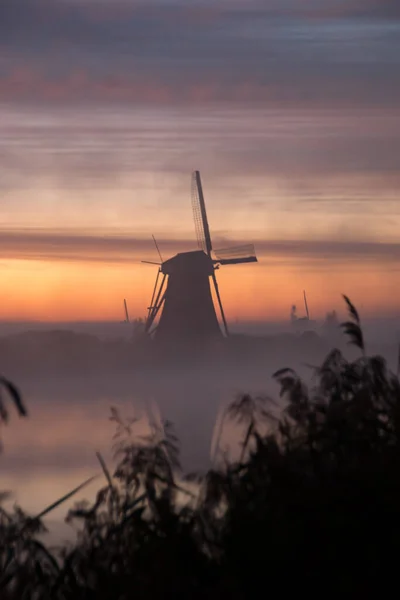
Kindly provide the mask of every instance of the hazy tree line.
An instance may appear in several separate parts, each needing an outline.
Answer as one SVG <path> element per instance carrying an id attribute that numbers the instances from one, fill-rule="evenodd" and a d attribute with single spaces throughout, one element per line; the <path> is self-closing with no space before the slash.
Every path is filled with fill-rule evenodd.
<path id="1" fill-rule="evenodd" d="M 392 373 L 381 356 L 368 356 L 358 313 L 346 296 L 350 318 L 342 327 L 350 342 L 359 349 L 359 358 L 349 362 L 339 350 L 333 349 L 319 367 L 314 367 L 312 381 L 308 386 L 288 367 L 273 375 L 280 384 L 283 408 L 270 399 L 244 396 L 233 402 L 225 413 L 225 422 L 233 420 L 241 425 L 243 433 L 241 451 L 235 460 L 221 449 L 218 466 L 204 474 L 181 474 L 178 443 L 171 424 L 167 421 L 145 440 L 135 438 L 133 422 L 122 420 L 115 410 L 111 412 L 116 428 L 114 443 L 116 467 L 112 473 L 99 455 L 105 482 L 93 504 L 78 503 L 66 518 L 81 525 L 75 543 L 52 552 L 37 539 L 43 528 L 41 518 L 64 498 L 33 519 L 16 507 L 12 513 L 0 508 L 0 599 L 85 599 L 220 598 L 241 599 L 293 592 L 316 596 L 339 594 L 355 597 L 397 583 L 396 571 L 400 507 L 400 383 L 398 374 Z M 3 379 L 1 383 L 22 416 L 27 412 L 14 385 Z M 9 413 L 6 396 L 0 402 L 0 418 L 6 422 Z"/>

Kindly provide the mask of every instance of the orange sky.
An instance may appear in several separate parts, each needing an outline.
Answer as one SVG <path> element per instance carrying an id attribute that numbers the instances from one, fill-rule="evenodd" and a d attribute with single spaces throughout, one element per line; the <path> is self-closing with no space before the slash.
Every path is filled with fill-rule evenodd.
<path id="1" fill-rule="evenodd" d="M 255 242 L 259 264 L 220 269 L 219 282 L 228 319 L 286 319 L 294 302 L 302 310 L 302 291 L 306 288 L 312 316 L 321 317 L 329 310 L 342 307 L 340 295 L 345 292 L 368 315 L 397 312 L 400 283 L 400 210 L 400 14 L 391 1 L 351 2 L 338 11 L 336 0 L 327 0 L 320 6 L 311 0 L 234 1 L 215 6 L 203 0 L 190 7 L 182 0 L 115 1 L 106 9 L 97 0 L 25 2 L 24 11 L 16 9 L 14 0 L 0 2 L 0 253 L 1 287 L 0 319 L 69 320 L 122 320 L 122 300 L 127 298 L 131 316 L 145 316 L 156 271 L 139 260 L 157 258 L 151 237 L 154 233 L 166 258 L 177 252 L 196 248 L 190 201 L 190 176 L 193 169 L 201 170 L 214 248 Z"/>
<path id="2" fill-rule="evenodd" d="M 136 264 L 107 264 L 40 261 L 7 260 L 1 262 L 2 276 L 2 301 L 0 309 L 0 319 L 59 321 L 80 320 L 123 320 L 123 298 L 127 299 L 131 317 L 144 316 L 152 292 L 157 266 Z M 400 287 L 400 275 L 386 269 L 385 264 L 365 261 L 361 267 L 357 263 L 339 262 L 331 266 L 329 277 L 318 264 L 305 268 L 300 264 L 292 266 L 278 260 L 274 264 L 262 257 L 259 264 L 223 267 L 217 275 L 224 306 L 228 319 L 271 320 L 287 318 L 292 304 L 298 304 L 299 313 L 303 312 L 302 290 L 306 288 L 311 314 L 316 318 L 324 316 L 327 310 L 335 309 L 342 310 L 341 292 L 348 294 L 365 315 L 376 313 L 383 309 L 389 313 L 397 312 Z"/>

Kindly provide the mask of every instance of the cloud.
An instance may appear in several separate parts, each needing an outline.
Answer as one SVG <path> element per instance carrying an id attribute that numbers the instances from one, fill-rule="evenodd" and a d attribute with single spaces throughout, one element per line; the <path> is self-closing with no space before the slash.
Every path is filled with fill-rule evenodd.
<path id="1" fill-rule="evenodd" d="M 113 234 L 101 236 L 89 233 L 68 232 L 60 230 L 23 230 L 2 230 L 0 237 L 0 252 L 3 260 L 10 259 L 39 260 L 55 260 L 114 263 L 132 263 L 142 259 L 158 261 L 152 239 Z M 370 241 L 310 240 L 273 240 L 259 239 L 254 240 L 257 254 L 261 260 L 278 258 L 282 259 L 324 261 L 362 261 L 374 260 L 393 263 L 400 260 L 400 243 L 381 243 Z M 158 244 L 165 259 L 177 253 L 196 249 L 193 239 L 159 238 Z M 223 238 L 225 246 L 236 245 L 237 241 L 228 239 L 225 235 L 216 233 L 214 239 Z"/>
<path id="2" fill-rule="evenodd" d="M 283 106 L 397 105 L 400 99 L 400 81 L 395 75 L 400 66 L 400 47 L 399 22 L 393 20 L 395 13 L 388 2 L 370 2 L 361 12 L 361 2 L 328 1 L 320 8 L 321 2 L 299 1 L 213 4 L 199 1 L 189 6 L 183 3 L 157 2 L 53 2 L 46 0 L 3 0 L 0 6 L 0 101 L 34 103 L 150 103 L 161 106 L 170 104 L 251 103 Z M 326 18 L 313 20 L 307 17 L 315 12 Z M 393 22 L 380 18 L 390 13 Z M 366 14 L 370 17 L 368 25 L 361 17 Z M 333 26 L 329 14 L 336 15 Z"/>
<path id="3" fill-rule="evenodd" d="M 328 212 L 361 213 L 365 206 L 377 213 L 396 213 L 400 166 L 400 21 L 387 19 L 390 2 L 285 0 L 206 2 L 132 2 L 23 0 L 1 0 L 0 5 L 0 105 L 0 139 L 1 181 L 4 223 L 59 222 L 88 219 L 88 226 L 103 219 L 129 219 L 129 227 L 137 217 L 151 221 L 164 201 L 170 212 L 187 200 L 189 172 L 200 167 L 215 207 L 234 220 L 236 212 L 257 209 L 261 225 L 269 221 L 265 210 L 304 213 Z"/>
<path id="4" fill-rule="evenodd" d="M 217 76 L 203 76 L 200 82 L 191 81 L 187 84 L 159 79 L 158 81 L 144 73 L 137 75 L 119 73 L 94 75 L 88 70 L 78 70 L 67 71 L 60 76 L 48 75 L 38 70 L 14 67 L 12 71 L 5 73 L 0 84 L 0 102 L 9 103 L 17 100 L 24 104 L 31 104 L 44 102 L 63 106 L 67 104 L 116 103 L 128 104 L 133 103 L 145 106 L 205 105 L 211 103 L 235 103 L 273 101 L 276 94 L 275 90 L 257 81 L 220 82 Z"/>
<path id="5" fill-rule="evenodd" d="M 98 201 L 106 188 L 132 190 L 129 194 L 143 197 L 143 188 L 146 184 L 154 197 L 169 196 L 187 183 L 191 171 L 196 164 L 207 178 L 210 193 L 231 198 L 240 196 L 248 201 L 268 201 L 271 194 L 296 196 L 300 201 L 318 201 L 367 203 L 384 197 L 388 189 L 393 194 L 400 188 L 400 112 L 348 110 L 311 112 L 307 110 L 285 111 L 262 109 L 247 111 L 220 109 L 176 109 L 172 106 L 160 112 L 145 109 L 139 112 L 128 109 L 114 111 L 85 109 L 60 111 L 50 110 L 5 111 L 1 125 L 0 152 L 2 171 L 0 186 L 4 191 L 40 187 L 43 196 L 43 188 L 74 189 L 89 187 L 96 190 Z M 266 187 L 271 191 L 262 194 L 256 190 Z M 281 182 L 274 190 L 273 181 Z M 3 196 L 4 205 L 8 204 L 7 196 Z M 10 201 L 10 207 L 15 204 L 14 196 Z"/>
<path id="6" fill-rule="evenodd" d="M 62 260 L 74 261 L 111 262 L 134 262 L 140 260 L 141 255 L 151 257 L 154 261 L 159 259 L 154 257 L 154 243 L 152 239 L 135 238 L 122 235 L 107 235 L 102 236 L 73 232 L 65 232 L 58 230 L 23 230 L 3 230 L 0 242 L 0 252 L 3 259 Z M 173 240 L 166 239 L 158 241 L 165 252 L 177 252 L 188 248 L 188 242 L 184 240 Z M 192 241 L 189 248 L 194 246 Z"/>
<path id="7" fill-rule="evenodd" d="M 321 2 L 305 2 L 304 10 L 310 14 L 324 16 L 325 18 L 362 17 L 373 19 L 380 18 L 378 19 L 400 18 L 400 7 L 396 0 L 329 0 L 321 6 Z"/>

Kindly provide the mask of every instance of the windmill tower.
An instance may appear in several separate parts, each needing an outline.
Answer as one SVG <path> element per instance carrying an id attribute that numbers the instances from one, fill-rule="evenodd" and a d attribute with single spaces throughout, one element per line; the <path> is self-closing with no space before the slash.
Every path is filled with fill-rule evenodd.
<path id="1" fill-rule="evenodd" d="M 211 285 L 213 285 L 223 325 L 224 333 L 228 336 L 228 330 L 215 272 L 220 266 L 252 262 L 257 262 L 253 245 L 248 245 L 218 250 L 213 251 L 199 170 L 192 173 L 192 204 L 197 238 L 199 250 L 180 253 L 169 259 L 161 262 L 157 275 L 145 327 L 146 331 L 158 341 L 184 340 L 190 342 L 223 336 L 218 320 L 212 296 Z M 160 313 L 158 325 L 154 326 L 155 320 Z"/>

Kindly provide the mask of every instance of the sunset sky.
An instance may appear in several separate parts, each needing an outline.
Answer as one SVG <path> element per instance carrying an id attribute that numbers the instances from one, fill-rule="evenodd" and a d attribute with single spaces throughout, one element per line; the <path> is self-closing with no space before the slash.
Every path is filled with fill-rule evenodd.
<path id="1" fill-rule="evenodd" d="M 254 242 L 260 263 L 221 268 L 218 279 L 228 319 L 287 319 L 292 303 L 301 305 L 304 288 L 315 318 L 341 306 L 340 294 L 347 293 L 366 315 L 399 314 L 400 282 L 400 3 L 394 0 L 74 0 L 0 0 L 0 252 L 1 286 L 0 319 L 71 320 L 122 320 L 122 298 L 127 298 L 132 317 L 145 315 L 157 268 L 139 261 L 158 259 L 151 235 L 155 234 L 164 258 L 197 247 L 190 200 L 190 171 L 200 169 L 214 247 Z"/>

